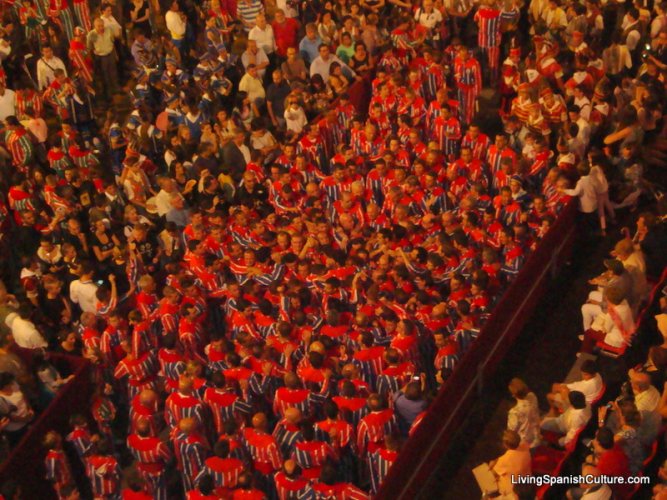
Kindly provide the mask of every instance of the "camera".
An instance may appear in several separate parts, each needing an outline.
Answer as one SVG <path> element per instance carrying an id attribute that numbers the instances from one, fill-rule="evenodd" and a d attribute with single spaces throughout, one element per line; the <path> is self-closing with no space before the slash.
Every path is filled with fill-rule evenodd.
<path id="1" fill-rule="evenodd" d="M 652 49 L 651 45 L 647 43 L 646 45 L 645 43 L 644 49 L 641 54 L 641 58 L 645 60 L 646 59 L 651 55 L 652 55 Z"/>

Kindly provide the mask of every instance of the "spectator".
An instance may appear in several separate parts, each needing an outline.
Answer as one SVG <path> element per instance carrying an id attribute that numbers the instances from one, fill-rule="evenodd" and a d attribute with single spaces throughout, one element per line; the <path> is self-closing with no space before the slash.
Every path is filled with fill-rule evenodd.
<path id="1" fill-rule="evenodd" d="M 414 381 L 410 382 L 400 391 L 393 395 L 394 406 L 400 425 L 405 431 L 411 427 L 417 416 L 426 408 L 427 404 L 423 397 L 422 391 L 426 378 L 422 376 L 420 382 Z"/>
<path id="2" fill-rule="evenodd" d="M 25 433 L 28 425 L 33 419 L 35 414 L 18 384 L 14 375 L 3 371 L 0 375 L 0 417 L 2 424 L 2 430 L 7 437 L 11 446 L 15 446 Z"/>
<path id="3" fill-rule="evenodd" d="M 317 27 L 313 24 L 307 24 L 305 27 L 305 35 L 299 43 L 299 53 L 300 57 L 309 68 L 311 64 L 319 55 L 319 48 L 322 44 L 322 41 L 317 33 Z"/>
<path id="4" fill-rule="evenodd" d="M 568 396 L 569 407 L 559 416 L 552 416 L 548 415 L 542 420 L 541 427 L 544 430 L 555 432 L 561 435 L 558 440 L 558 444 L 564 448 L 572 444 L 573 440 L 589 421 L 591 416 L 591 410 L 589 406 L 586 402 L 584 394 L 578 391 L 571 391 Z"/>
<path id="5" fill-rule="evenodd" d="M 570 391 L 577 391 L 584 394 L 587 404 L 591 404 L 600 398 L 604 389 L 604 384 L 602 379 L 596 368 L 594 360 L 586 360 L 581 366 L 581 380 L 565 384 L 554 384 L 551 393 L 546 396 L 551 406 L 563 411 L 568 399 L 568 395 Z"/>
<path id="6" fill-rule="evenodd" d="M 632 312 L 628 303 L 622 296 L 622 292 L 617 288 L 610 288 L 606 290 L 606 312 L 597 315 L 590 328 L 583 335 L 579 335 L 579 339 L 583 341 L 580 352 L 591 352 L 596 342 L 602 340 L 607 344 L 614 347 L 622 347 L 628 343 L 634 331 L 634 322 Z"/>
<path id="7" fill-rule="evenodd" d="M 518 433 L 521 439 L 521 442 L 531 448 L 538 446 L 541 442 L 540 429 L 540 419 L 538 403 L 535 394 L 531 392 L 522 380 L 515 378 L 510 381 L 509 388 L 510 394 L 516 399 L 516 404 L 509 410 L 507 420 L 507 430 Z"/>
<path id="8" fill-rule="evenodd" d="M 521 438 L 517 432 L 510 430 L 505 430 L 503 434 L 503 447 L 507 451 L 497 459 L 489 463 L 490 468 L 496 477 L 498 482 L 498 492 L 502 495 L 512 495 L 514 491 L 513 478 L 520 476 L 529 476 L 531 473 L 531 458 L 530 453 L 526 444 L 521 442 Z"/>
<path id="9" fill-rule="evenodd" d="M 9 314 L 4 323 L 10 328 L 12 337 L 15 343 L 20 347 L 26 349 L 39 349 L 48 347 L 48 343 L 31 320 L 31 308 L 24 304 L 19 307 L 17 311 Z"/>
<path id="10" fill-rule="evenodd" d="M 95 73 L 105 75 L 104 82 L 102 88 L 109 101 L 119 90 L 117 67 L 117 57 L 114 45 L 114 41 L 120 34 L 116 34 L 108 27 L 103 19 L 99 18 L 94 21 L 94 29 L 88 33 L 87 40 L 88 49 L 93 56 L 93 61 L 95 65 Z"/>

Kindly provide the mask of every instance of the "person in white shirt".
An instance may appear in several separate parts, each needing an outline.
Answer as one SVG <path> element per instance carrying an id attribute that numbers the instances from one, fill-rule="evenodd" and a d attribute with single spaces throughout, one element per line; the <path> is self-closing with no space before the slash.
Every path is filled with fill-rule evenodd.
<path id="1" fill-rule="evenodd" d="M 332 63 L 337 62 L 343 68 L 350 72 L 354 78 L 358 75 L 335 55 L 332 54 L 328 45 L 321 44 L 319 48 L 319 56 L 313 60 L 310 66 L 310 75 L 311 77 L 318 73 L 322 77 L 325 82 L 329 80 L 330 68 Z"/>
<path id="2" fill-rule="evenodd" d="M 579 114 L 581 118 L 588 124 L 592 108 L 590 101 L 580 86 L 576 86 L 573 90 L 573 94 L 574 98 L 573 103 L 579 107 Z"/>
<path id="3" fill-rule="evenodd" d="M 246 92 L 254 112 L 256 116 L 260 116 L 259 110 L 265 99 L 266 93 L 259 76 L 257 68 L 254 64 L 249 64 L 246 71 L 239 83 L 238 90 L 241 91 Z"/>
<path id="4" fill-rule="evenodd" d="M 585 214 L 594 214 L 597 210 L 597 203 L 598 201 L 594 183 L 589 175 L 590 171 L 588 166 L 584 161 L 578 165 L 577 169 L 581 177 L 580 177 L 575 186 L 574 189 L 560 189 L 566 195 L 580 198 L 579 199 L 579 211 Z"/>
<path id="5" fill-rule="evenodd" d="M 566 411 L 558 416 L 553 416 L 549 414 L 542 420 L 541 429 L 547 431 L 554 432 L 563 435 L 558 439 L 558 444 L 563 447 L 567 447 L 575 438 L 580 430 L 586 426 L 591 416 L 591 410 L 589 406 L 586 402 L 584 394 L 578 391 L 573 391 L 568 394 L 569 405 Z"/>
<path id="6" fill-rule="evenodd" d="M 624 238 L 617 243 L 614 248 L 614 254 L 623 265 L 632 278 L 632 287 L 633 295 L 637 297 L 637 305 L 648 298 L 650 290 L 646 276 L 646 264 L 641 250 L 636 250 L 631 239 Z"/>
<path id="7" fill-rule="evenodd" d="M 298 3 L 286 0 L 277 0 L 276 3 L 277 9 L 282 10 L 287 18 L 298 18 L 298 10 L 293 6 L 298 5 Z"/>
<path id="8" fill-rule="evenodd" d="M 82 311 L 96 314 L 98 301 L 96 295 L 98 287 L 92 280 L 93 274 L 93 269 L 91 264 L 87 262 L 80 265 L 79 274 L 80 278 L 73 281 L 70 285 L 70 299 L 73 303 L 78 304 Z"/>
<path id="9" fill-rule="evenodd" d="M 559 383 L 553 384 L 551 393 L 547 394 L 547 400 L 552 408 L 556 408 L 561 410 L 565 409 L 565 403 L 568 399 L 569 392 L 578 391 L 584 394 L 586 401 L 589 405 L 601 396 L 601 392 L 604 386 L 602 379 L 596 368 L 594 360 L 586 360 L 581 367 L 581 380 L 569 383 Z"/>
<path id="10" fill-rule="evenodd" d="M 429 34 L 428 38 L 432 39 L 437 34 L 435 30 L 443 21 L 443 17 L 440 11 L 434 8 L 434 4 L 433 0 L 424 0 L 421 7 L 415 12 L 414 18 L 417 23 L 428 30 Z"/>
<path id="11" fill-rule="evenodd" d="M 266 17 L 262 12 L 256 16 L 255 25 L 249 32 L 248 37 L 249 40 L 254 40 L 259 48 L 263 50 L 268 57 L 271 57 L 274 53 L 276 49 L 276 42 L 272 26 L 267 23 Z"/>
<path id="12" fill-rule="evenodd" d="M 262 48 L 260 48 L 257 41 L 248 39 L 247 46 L 241 57 L 241 61 L 246 71 L 251 64 L 256 67 L 257 75 L 260 80 L 263 80 L 266 70 L 266 69 L 270 62 L 267 55 Z"/>
<path id="13" fill-rule="evenodd" d="M 16 96 L 14 91 L 5 87 L 4 81 L 0 80 L 0 121 L 4 121 L 8 116 L 15 116 L 16 112 Z"/>
<path id="14" fill-rule="evenodd" d="M 3 422 L 4 427 L 3 430 L 7 435 L 10 445 L 17 444 L 26 428 L 27 424 L 34 418 L 34 412 L 22 391 L 13 374 L 3 371 L 0 375 L 0 412 L 4 418 L 9 418 L 9 423 Z"/>
<path id="15" fill-rule="evenodd" d="M 300 134 L 307 123 L 307 118 L 303 108 L 299 105 L 298 100 L 295 98 L 289 100 L 288 105 L 284 113 L 284 117 L 286 122 L 286 129 L 296 134 Z"/>
<path id="16" fill-rule="evenodd" d="M 547 8 L 543 12 L 543 18 L 549 30 L 555 33 L 559 32 L 567 27 L 567 17 L 564 10 L 559 5 L 559 0 L 549 0 Z"/>
<path id="17" fill-rule="evenodd" d="M 661 394 L 651 383 L 651 379 L 648 373 L 636 371 L 635 369 L 630 369 L 628 373 L 630 383 L 634 396 L 634 401 L 637 408 L 641 415 L 641 422 L 638 430 L 639 438 L 646 447 L 650 447 L 658 435 L 662 424 L 662 419 L 660 411 L 661 403 Z"/>
<path id="18" fill-rule="evenodd" d="M 106 28 L 110 29 L 115 39 L 119 39 L 122 35 L 122 28 L 118 21 L 114 18 L 113 13 L 112 6 L 109 4 L 102 4 L 101 9 L 101 15 L 100 17 L 103 21 Z"/>
<path id="19" fill-rule="evenodd" d="M 624 292 L 619 287 L 611 286 L 605 290 L 606 306 L 606 310 L 595 317 L 590 329 L 586 331 L 583 335 L 579 335 L 579 339 L 583 341 L 579 352 L 591 353 L 593 349 L 598 341 L 603 340 L 607 345 L 618 348 L 622 347 L 628 343 L 632 336 L 635 328 L 632 310 L 627 301 L 623 298 Z"/>
<path id="20" fill-rule="evenodd" d="M 650 27 L 650 38 L 653 39 L 657 38 L 662 30 L 667 28 L 667 2 L 656 2 L 654 8 L 656 15 L 651 22 Z"/>
<path id="21" fill-rule="evenodd" d="M 49 46 L 44 46 L 41 51 L 42 57 L 38 60 L 36 68 L 38 86 L 40 91 L 45 90 L 55 79 L 55 69 L 62 69 L 67 77 L 67 70 L 62 60 L 53 54 L 53 49 Z"/>
<path id="22" fill-rule="evenodd" d="M 609 485 L 595 480 L 595 479 L 601 475 L 599 470 L 594 466 L 586 462 L 582 467 L 581 477 L 586 478 L 584 482 L 580 483 L 578 488 L 582 494 L 578 498 L 581 500 L 607 500 L 611 499 L 613 493 Z M 575 498 L 569 496 L 567 498 Z"/>
<path id="23" fill-rule="evenodd" d="M 39 349 L 48 347 L 48 344 L 42 335 L 30 319 L 30 310 L 28 306 L 22 305 L 17 311 L 9 314 L 5 321 L 6 326 L 10 328 L 12 337 L 17 346 L 26 349 Z"/>
<path id="24" fill-rule="evenodd" d="M 155 203 L 158 215 L 162 217 L 168 213 L 171 209 L 171 199 L 172 195 L 176 190 L 176 185 L 174 179 L 167 177 L 163 177 L 158 180 L 158 183 L 161 188 L 160 190 L 154 198 Z"/>
<path id="25" fill-rule="evenodd" d="M 623 22 L 626 25 L 622 27 L 625 38 L 625 44 L 630 52 L 634 51 L 641 39 L 639 16 L 639 11 L 634 7 L 630 7 L 627 12 Z"/>
<path id="26" fill-rule="evenodd" d="M 170 33 L 172 41 L 181 52 L 184 45 L 187 26 L 187 19 L 184 13 L 180 11 L 180 8 L 177 1 L 175 0 L 171 4 L 170 8 L 165 15 L 165 24 Z"/>

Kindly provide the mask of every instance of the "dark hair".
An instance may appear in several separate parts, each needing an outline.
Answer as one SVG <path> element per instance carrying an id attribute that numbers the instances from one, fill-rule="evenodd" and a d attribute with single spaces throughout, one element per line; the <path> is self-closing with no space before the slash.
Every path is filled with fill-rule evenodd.
<path id="1" fill-rule="evenodd" d="M 586 402 L 585 397 L 583 393 L 579 391 L 573 391 L 569 393 L 569 401 L 572 407 L 576 409 L 582 409 L 586 407 Z"/>
<path id="2" fill-rule="evenodd" d="M 597 373 L 597 367 L 595 361 L 591 360 L 586 360 L 581 366 L 581 372 L 584 373 L 588 374 L 593 375 Z"/>
<path id="3" fill-rule="evenodd" d="M 606 450 L 613 448 L 614 444 L 614 434 L 608 427 L 603 427 L 597 430 L 596 439 L 602 448 Z"/>

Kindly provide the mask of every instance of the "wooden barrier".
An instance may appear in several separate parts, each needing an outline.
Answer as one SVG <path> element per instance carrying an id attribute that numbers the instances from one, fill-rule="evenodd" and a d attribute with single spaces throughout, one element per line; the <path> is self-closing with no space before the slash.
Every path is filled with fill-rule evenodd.
<path id="1" fill-rule="evenodd" d="M 550 278 L 571 253 L 576 231 L 576 200 L 572 200 L 563 210 L 552 227 L 528 259 L 515 280 L 508 288 L 481 331 L 478 338 L 440 390 L 424 419 L 409 440 L 391 469 L 376 498 L 383 499 L 411 499 L 416 498 L 439 463 L 440 457 L 446 452 L 451 441 L 474 401 L 481 392 L 485 381 L 492 376 L 498 364 L 505 356 L 546 290 Z"/>
<path id="2" fill-rule="evenodd" d="M 20 483 L 23 493 L 22 498 L 29 498 L 47 500 L 56 498 L 52 486 L 46 479 L 46 472 L 44 462 L 45 452 L 42 445 L 42 441 L 46 433 L 51 430 L 56 430 L 64 436 L 69 432 L 69 417 L 74 413 L 89 414 L 92 394 L 92 385 L 90 381 L 91 364 L 84 358 L 60 354 L 50 354 L 50 361 L 61 370 L 65 365 L 74 376 L 72 380 L 60 389 L 47 408 L 37 417 L 19 443 L 12 451 L 6 461 L 0 465 L 0 482 L 11 479 Z M 29 359 L 29 355 L 24 352 L 19 354 L 25 359 Z"/>

